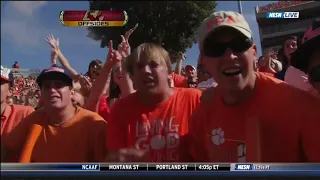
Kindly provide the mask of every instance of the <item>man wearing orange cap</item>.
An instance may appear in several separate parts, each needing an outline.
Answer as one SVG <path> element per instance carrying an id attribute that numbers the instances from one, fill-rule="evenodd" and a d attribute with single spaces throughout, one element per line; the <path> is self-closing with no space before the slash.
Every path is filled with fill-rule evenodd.
<path id="1" fill-rule="evenodd" d="M 34 111 L 33 107 L 18 105 L 13 104 L 11 105 L 7 104 L 6 100 L 9 95 L 9 91 L 10 87 L 13 83 L 13 76 L 11 71 L 7 68 L 4 68 L 1 64 L 1 136 L 2 138 L 4 134 L 7 134 L 11 132 L 11 130 L 15 128 L 20 122 L 23 119 Z M 1 138 L 1 140 L 5 141 L 6 139 Z"/>

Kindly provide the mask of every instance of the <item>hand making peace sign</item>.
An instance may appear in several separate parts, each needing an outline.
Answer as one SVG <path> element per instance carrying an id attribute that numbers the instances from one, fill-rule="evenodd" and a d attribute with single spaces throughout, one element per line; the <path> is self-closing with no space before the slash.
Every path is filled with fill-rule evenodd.
<path id="1" fill-rule="evenodd" d="M 119 44 L 118 49 L 119 53 L 124 57 L 125 57 L 129 56 L 131 52 L 131 48 L 129 43 L 129 39 L 131 35 L 136 29 L 138 26 L 138 22 L 134 27 L 127 31 L 124 36 L 122 34 L 121 36 L 122 42 Z"/>

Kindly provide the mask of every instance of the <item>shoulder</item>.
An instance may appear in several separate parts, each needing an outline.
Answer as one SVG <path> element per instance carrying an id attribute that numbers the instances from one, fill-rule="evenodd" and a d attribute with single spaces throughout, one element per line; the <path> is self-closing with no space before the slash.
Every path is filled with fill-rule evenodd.
<path id="1" fill-rule="evenodd" d="M 35 111 L 33 107 L 30 106 L 16 105 L 15 104 L 13 105 L 12 106 L 16 113 L 22 113 L 26 116 L 30 114 Z"/>
<path id="2" fill-rule="evenodd" d="M 113 110 L 118 108 L 122 108 L 122 109 L 126 106 L 131 106 L 132 104 L 136 104 L 137 102 L 137 93 L 135 92 L 129 95 L 118 99 L 114 102 L 112 107 L 111 109 Z"/>
<path id="3" fill-rule="evenodd" d="M 292 86 L 280 80 L 270 77 L 263 76 L 259 75 L 259 81 L 263 81 L 263 85 L 262 89 L 265 89 L 266 95 L 266 96 L 270 97 L 270 95 L 276 98 L 276 102 L 280 103 L 283 105 L 285 104 L 292 108 L 305 109 L 306 109 L 305 106 L 309 108 L 314 109 L 315 107 L 320 109 L 319 102 L 319 98 L 316 97 L 310 93 Z"/>
<path id="4" fill-rule="evenodd" d="M 183 76 L 175 73 L 172 73 L 173 80 L 174 79 L 187 79 Z"/>
<path id="5" fill-rule="evenodd" d="M 34 111 L 34 110 L 23 118 L 21 121 L 23 124 L 37 124 L 42 122 L 42 121 L 45 117 L 46 116 L 45 113 L 44 109 L 42 109 L 40 110 Z M 34 108 L 29 109 L 31 110 Z M 25 112 L 27 112 L 26 110 Z"/>
<path id="6" fill-rule="evenodd" d="M 179 100 L 186 101 L 200 101 L 201 96 L 202 92 L 202 91 L 199 90 L 194 88 L 174 88 L 175 92 L 176 92 L 176 96 L 175 98 Z"/>
<path id="7" fill-rule="evenodd" d="M 196 96 L 201 95 L 202 91 L 199 90 L 195 88 L 174 88 L 175 91 L 179 94 L 186 96 Z"/>
<path id="8" fill-rule="evenodd" d="M 87 119 L 87 120 L 94 121 L 105 121 L 98 113 L 94 112 L 78 107 L 79 109 L 77 113 L 80 116 L 78 117 L 83 117 Z"/>

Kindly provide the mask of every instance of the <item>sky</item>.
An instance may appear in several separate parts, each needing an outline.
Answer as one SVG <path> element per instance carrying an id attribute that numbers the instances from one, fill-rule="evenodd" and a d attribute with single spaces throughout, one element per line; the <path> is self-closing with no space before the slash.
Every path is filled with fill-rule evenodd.
<path id="1" fill-rule="evenodd" d="M 50 62 L 50 55 L 51 51 L 49 46 L 44 40 L 47 35 L 53 33 L 60 41 L 60 48 L 71 64 L 78 72 L 86 73 L 89 62 L 94 59 L 98 59 L 105 60 L 108 48 L 100 48 L 100 41 L 95 41 L 86 36 L 88 33 L 87 28 L 73 27 L 65 27 L 60 23 L 59 14 L 61 10 L 86 10 L 90 7 L 88 1 L 65 1 L 61 2 L 57 1 L 1 1 L 1 65 L 11 67 L 14 62 L 18 61 L 21 68 L 26 68 L 31 69 L 38 68 L 42 69 L 49 66 Z M 248 22 L 253 33 L 254 42 L 257 44 L 259 56 L 261 53 L 258 27 L 255 16 L 255 7 L 272 3 L 272 1 L 242 1 L 242 8 L 243 14 Z M 183 65 L 191 64 L 196 66 L 199 53 L 198 45 L 194 43 L 194 46 L 186 51 L 187 58 L 183 63 Z M 237 1 L 217 1 L 217 6 L 216 11 L 226 10 L 233 11 L 238 11 L 238 5 Z"/>

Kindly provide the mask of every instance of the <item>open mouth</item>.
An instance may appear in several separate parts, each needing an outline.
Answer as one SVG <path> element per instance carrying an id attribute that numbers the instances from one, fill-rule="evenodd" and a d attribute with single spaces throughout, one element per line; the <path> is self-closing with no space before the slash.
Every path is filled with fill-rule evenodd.
<path id="1" fill-rule="evenodd" d="M 155 81 L 151 78 L 148 78 L 143 81 L 143 82 L 146 86 L 151 87 L 149 86 L 154 86 L 155 85 Z"/>
<path id="2" fill-rule="evenodd" d="M 50 96 L 50 100 L 53 101 L 60 99 L 60 97 L 58 96 Z"/>
<path id="3" fill-rule="evenodd" d="M 239 75 L 239 73 L 240 75 L 242 71 L 240 67 L 231 67 L 233 68 L 228 68 L 224 70 L 223 71 L 222 73 L 226 76 L 230 77 Z"/>

